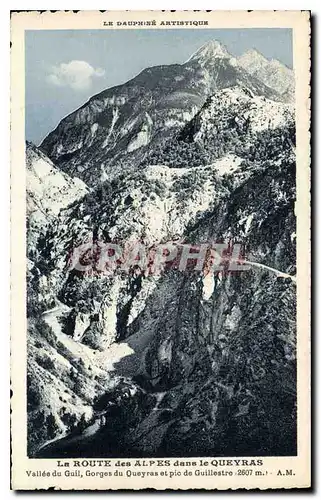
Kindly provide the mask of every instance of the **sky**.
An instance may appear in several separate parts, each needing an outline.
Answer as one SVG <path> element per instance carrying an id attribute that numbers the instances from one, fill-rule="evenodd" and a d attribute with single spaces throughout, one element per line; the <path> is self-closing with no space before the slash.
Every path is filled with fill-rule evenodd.
<path id="1" fill-rule="evenodd" d="M 160 30 L 155 29 L 133 30 L 47 30 L 27 31 L 25 41 L 26 50 L 25 54 L 26 60 L 25 80 L 26 86 L 26 139 L 38 145 L 48 133 L 54 129 L 62 118 L 78 108 L 92 96 L 107 88 L 126 82 L 135 76 L 146 67 L 184 62 L 202 45 L 213 38 L 224 44 L 232 55 L 238 56 L 250 49 L 254 48 L 269 59 L 275 58 L 292 68 L 292 29 L 273 28 L 259 29 L 250 28 L 244 29 L 182 29 Z"/>

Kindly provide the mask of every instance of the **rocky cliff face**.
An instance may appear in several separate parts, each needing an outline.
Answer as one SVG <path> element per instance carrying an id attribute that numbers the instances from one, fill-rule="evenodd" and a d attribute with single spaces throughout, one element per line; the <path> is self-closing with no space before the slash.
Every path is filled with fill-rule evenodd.
<path id="1" fill-rule="evenodd" d="M 68 204 L 63 200 L 55 216 L 44 227 L 44 238 L 37 243 L 29 281 L 30 315 L 29 396 L 30 454 L 40 456 L 187 456 L 296 454 L 295 275 L 295 135 L 293 109 L 280 96 L 235 62 L 221 45 L 214 41 L 197 51 L 185 64 L 147 69 L 125 85 L 104 91 L 62 121 L 40 146 L 58 166 L 68 186 L 80 185 L 76 175 L 87 183 Z M 213 274 L 195 269 L 178 270 L 176 265 L 165 266 L 160 273 L 147 273 L 137 265 L 126 271 L 118 263 L 112 273 L 104 273 L 93 263 L 90 271 L 81 272 L 70 265 L 74 250 L 87 242 L 92 248 L 109 243 L 125 244 L 139 241 L 149 249 L 161 243 L 202 245 L 209 242 L 242 243 L 249 270 L 233 274 L 223 268 Z"/>
<path id="2" fill-rule="evenodd" d="M 71 178 L 56 168 L 49 158 L 31 143 L 26 143 L 26 178 L 27 200 L 27 224 L 29 232 L 28 235 L 34 235 L 35 241 L 29 243 L 28 250 L 35 246 L 39 235 L 44 233 L 51 221 L 57 217 L 61 209 L 62 209 L 83 196 L 89 191 L 87 187 L 79 178 Z"/>

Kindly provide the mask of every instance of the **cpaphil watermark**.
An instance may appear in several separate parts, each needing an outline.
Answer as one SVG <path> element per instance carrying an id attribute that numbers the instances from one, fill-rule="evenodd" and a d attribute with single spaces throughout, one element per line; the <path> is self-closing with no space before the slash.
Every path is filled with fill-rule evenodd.
<path id="1" fill-rule="evenodd" d="M 109 243 L 98 241 L 94 242 L 90 241 L 73 248 L 68 263 L 69 270 L 75 270 L 81 273 L 92 274 L 112 275 L 117 271 L 147 275 L 161 275 L 165 270 L 196 271 L 205 274 L 222 272 L 227 273 L 237 273 L 246 271 L 250 269 L 245 258 L 244 244 L 227 242 L 194 244 L 170 242 L 147 245 L 140 241 L 119 243 Z"/>

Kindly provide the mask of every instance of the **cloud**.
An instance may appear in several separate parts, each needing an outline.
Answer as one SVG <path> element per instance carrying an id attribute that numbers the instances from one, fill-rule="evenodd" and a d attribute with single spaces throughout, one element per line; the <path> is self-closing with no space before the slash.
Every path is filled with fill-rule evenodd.
<path id="1" fill-rule="evenodd" d="M 92 79 L 95 77 L 102 77 L 106 72 L 100 68 L 93 68 L 90 64 L 85 61 L 73 60 L 72 61 L 51 67 L 51 73 L 47 77 L 47 81 L 51 84 L 57 86 L 66 86 L 79 91 L 85 90 L 90 88 L 92 84 Z"/>

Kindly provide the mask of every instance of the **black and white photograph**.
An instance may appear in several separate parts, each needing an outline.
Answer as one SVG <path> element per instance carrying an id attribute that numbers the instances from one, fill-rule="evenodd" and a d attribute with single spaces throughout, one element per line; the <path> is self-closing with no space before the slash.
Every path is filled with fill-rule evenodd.
<path id="1" fill-rule="evenodd" d="M 102 15 L 96 29 L 25 29 L 24 34 L 24 127 L 25 215 L 26 407 L 26 454 L 28 459 L 52 459 L 60 466 L 64 458 L 97 466 L 110 459 L 129 459 L 132 463 L 191 464 L 196 457 L 200 466 L 207 456 L 214 467 L 236 465 L 234 474 L 251 475 L 250 470 L 263 466 L 265 457 L 298 457 L 298 266 L 298 173 L 300 156 L 297 151 L 298 127 L 296 101 L 297 68 L 294 64 L 294 28 L 281 27 L 210 27 L 206 13 L 141 16 L 123 12 L 110 18 Z M 209 469 L 199 467 L 199 476 L 214 475 Z"/>

